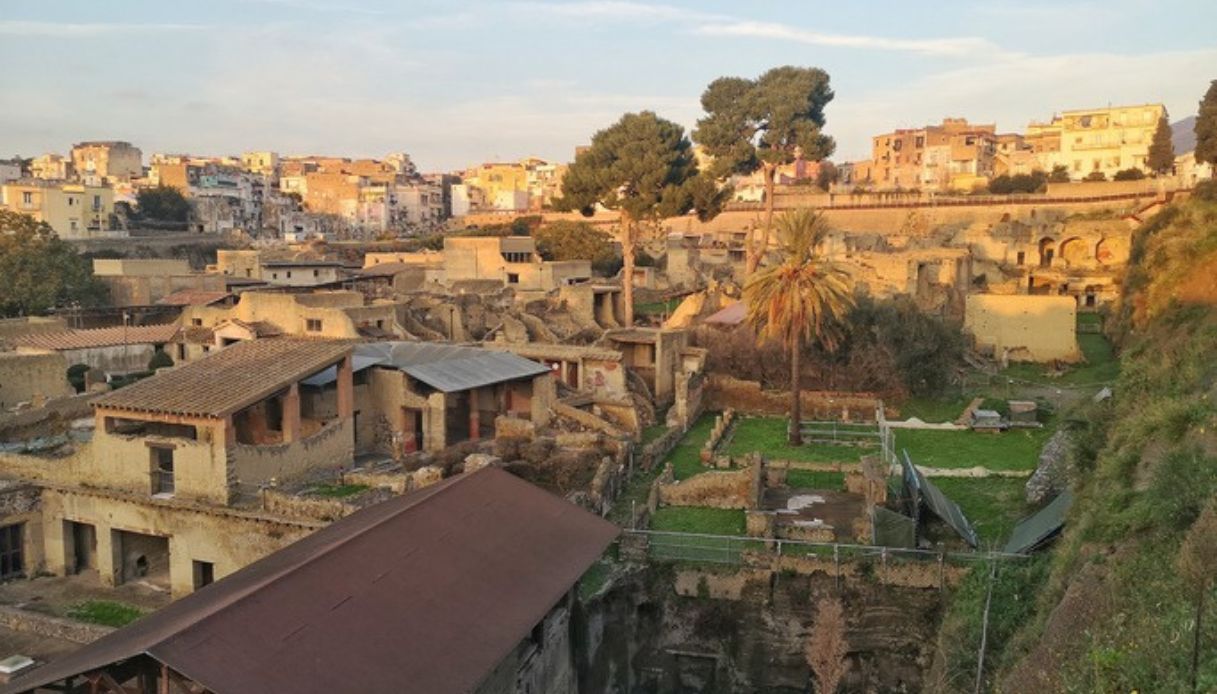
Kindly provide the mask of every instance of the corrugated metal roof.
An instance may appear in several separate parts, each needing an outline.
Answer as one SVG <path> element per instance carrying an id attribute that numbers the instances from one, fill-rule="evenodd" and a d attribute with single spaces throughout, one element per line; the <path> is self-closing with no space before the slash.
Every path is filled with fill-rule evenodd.
<path id="1" fill-rule="evenodd" d="M 1066 489 L 1039 511 L 1019 522 L 1014 529 L 1010 539 L 1004 548 L 1005 552 L 1019 554 L 1029 552 L 1039 547 L 1056 535 L 1065 524 L 1065 518 L 1072 503 L 1072 494 Z"/>
<path id="2" fill-rule="evenodd" d="M 332 366 L 312 376 L 301 381 L 302 385 L 317 386 L 323 386 L 337 381 L 337 366 Z M 385 358 L 377 356 L 368 356 L 357 354 L 352 359 L 353 368 L 352 366 L 353 373 L 364 370 L 372 366 L 383 362 Z"/>
<path id="3" fill-rule="evenodd" d="M 17 346 L 33 347 L 58 351 L 107 347 L 128 344 L 164 344 L 173 340 L 178 330 L 177 324 L 172 323 L 140 326 L 116 326 L 103 328 L 61 331 L 27 335 L 12 338 L 11 342 Z"/>
<path id="4" fill-rule="evenodd" d="M 231 296 L 229 292 L 189 289 L 182 289 L 166 295 L 157 301 L 156 304 L 177 306 L 198 305 L 209 305 L 223 300 Z"/>
<path id="5" fill-rule="evenodd" d="M 973 549 L 980 544 L 975 531 L 958 505 L 928 480 L 916 467 L 905 450 L 903 454 L 904 483 L 913 493 L 915 503 L 924 502 L 931 512 L 952 527 Z"/>
<path id="6" fill-rule="evenodd" d="M 497 468 L 482 469 L 364 509 L 75 652 L 27 674 L 0 689 L 0 694 L 16 694 L 145 654 L 217 693 L 472 692 L 565 595 L 620 531 L 613 524 Z"/>
<path id="7" fill-rule="evenodd" d="M 269 396 L 293 382 L 309 376 L 332 364 L 351 351 L 352 345 L 346 342 L 297 338 L 272 338 L 239 342 L 201 359 L 157 374 L 103 396 L 94 401 L 93 406 L 203 417 L 220 417 L 228 415 Z"/>
<path id="8" fill-rule="evenodd" d="M 499 352 L 472 347 L 422 342 L 383 342 L 361 345 L 356 348 L 356 355 L 367 357 L 382 356 L 381 366 L 396 368 L 442 392 L 456 392 L 521 378 L 528 378 L 547 373 L 551 370 L 546 366 L 509 352 Z"/>

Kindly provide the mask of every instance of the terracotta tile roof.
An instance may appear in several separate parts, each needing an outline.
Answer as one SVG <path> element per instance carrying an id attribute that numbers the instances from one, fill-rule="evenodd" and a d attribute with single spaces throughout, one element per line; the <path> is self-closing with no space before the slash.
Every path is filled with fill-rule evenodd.
<path id="1" fill-rule="evenodd" d="M 0 694 L 24 692 L 145 654 L 213 692 L 474 692 L 562 599 L 620 532 L 613 524 L 500 469 L 488 467 L 367 507 L 146 617 L 0 687 Z"/>
<path id="2" fill-rule="evenodd" d="M 587 359 L 607 361 L 622 361 L 622 352 L 599 347 L 550 343 L 531 342 L 527 343 L 507 343 L 490 341 L 480 345 L 486 349 L 511 352 L 526 358 L 537 360 L 551 360 L 555 359 L 575 361 L 579 359 Z"/>
<path id="3" fill-rule="evenodd" d="M 239 342 L 202 359 L 162 372 L 98 398 L 93 404 L 97 407 L 204 417 L 223 417 L 265 398 L 290 384 L 324 369 L 352 351 L 352 345 L 347 342 L 298 338 L 276 338 Z"/>
<path id="4" fill-rule="evenodd" d="M 11 340 L 15 346 L 34 347 L 58 351 L 106 347 L 127 344 L 164 344 L 172 341 L 179 328 L 175 323 L 141 326 L 117 326 L 104 328 L 63 331 L 21 336 Z"/>
<path id="5" fill-rule="evenodd" d="M 167 295 L 158 300 L 157 304 L 178 306 L 199 305 L 209 305 L 223 300 L 231 296 L 229 292 L 188 289 L 182 289 Z"/>

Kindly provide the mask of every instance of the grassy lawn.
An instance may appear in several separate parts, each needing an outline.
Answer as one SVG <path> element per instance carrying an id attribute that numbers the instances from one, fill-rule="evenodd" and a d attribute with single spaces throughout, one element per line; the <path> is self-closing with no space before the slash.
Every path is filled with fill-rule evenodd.
<path id="1" fill-rule="evenodd" d="M 612 563 L 611 558 L 606 557 L 600 559 L 590 567 L 580 579 L 578 586 L 580 596 L 585 599 L 589 598 L 597 593 L 607 582 L 612 572 Z"/>
<path id="2" fill-rule="evenodd" d="M 1119 376 L 1119 365 L 1112 346 L 1102 334 L 1078 334 L 1077 341 L 1086 361 L 1070 369 L 1061 376 L 1051 377 L 1045 371 L 1044 365 L 1028 363 L 1013 364 L 1001 372 L 1001 376 L 1050 385 L 1084 385 L 1114 382 Z"/>
<path id="3" fill-rule="evenodd" d="M 669 430 L 666 424 L 656 424 L 643 429 L 641 440 L 641 445 L 645 446 L 654 441 L 663 435 Z"/>
<path id="4" fill-rule="evenodd" d="M 786 483 L 788 487 L 799 489 L 816 489 L 839 490 L 844 489 L 844 473 L 803 470 L 799 469 L 791 469 L 787 471 Z"/>
<path id="5" fill-rule="evenodd" d="M 695 533 L 718 535 L 745 535 L 745 512 L 737 509 L 722 509 L 703 507 L 669 507 L 659 508 L 651 518 L 650 529 L 658 531 Z"/>
<path id="6" fill-rule="evenodd" d="M 122 627 L 138 619 L 144 615 L 144 611 L 134 606 L 119 602 L 94 600 L 82 602 L 72 606 L 67 613 L 68 617 L 79 621 L 113 627 Z"/>
<path id="7" fill-rule="evenodd" d="M 959 417 L 970 402 L 971 397 L 954 397 L 948 396 L 943 398 L 912 398 L 899 405 L 900 417 L 904 419 L 916 417 L 926 422 L 932 423 L 953 422 Z"/>
<path id="8" fill-rule="evenodd" d="M 682 302 L 683 298 L 679 297 L 664 301 L 634 304 L 634 312 L 636 316 L 671 314 L 675 309 Z"/>
<path id="9" fill-rule="evenodd" d="M 1016 522 L 1033 511 L 1024 504 L 1024 491 L 1025 479 L 991 478 L 931 478 L 931 482 L 960 506 L 966 516 L 976 530 L 984 549 L 996 544 L 999 549 L 1009 537 Z"/>
<path id="10" fill-rule="evenodd" d="M 714 424 L 715 415 L 711 413 L 705 413 L 689 430 L 683 438 L 672 451 L 664 462 L 671 462 L 674 470 L 674 475 L 677 480 L 682 480 L 708 470 L 702 464 L 700 458 L 700 451 L 707 441 Z M 658 467 L 663 468 L 661 463 Z"/>
<path id="11" fill-rule="evenodd" d="M 1043 445 L 1056 428 L 1050 425 L 1038 429 L 1023 429 L 997 433 L 981 433 L 970 431 L 946 431 L 894 429 L 897 455 L 906 448 L 914 464 L 922 466 L 945 468 L 966 468 L 981 466 L 994 470 L 1034 470 Z"/>
<path id="12" fill-rule="evenodd" d="M 726 448 L 727 454 L 736 457 L 759 451 L 769 459 L 792 460 L 810 462 L 856 462 L 864 455 L 878 449 L 858 446 L 810 443 L 797 447 L 790 446 L 787 441 L 787 423 L 785 419 L 774 417 L 741 417 L 735 426 L 731 440 Z M 837 425 L 841 428 L 863 428 L 859 427 L 845 427 Z"/>
<path id="13" fill-rule="evenodd" d="M 343 498 L 356 495 L 368 489 L 368 485 L 356 484 L 322 484 L 316 486 L 309 490 L 309 495 L 331 498 Z"/>

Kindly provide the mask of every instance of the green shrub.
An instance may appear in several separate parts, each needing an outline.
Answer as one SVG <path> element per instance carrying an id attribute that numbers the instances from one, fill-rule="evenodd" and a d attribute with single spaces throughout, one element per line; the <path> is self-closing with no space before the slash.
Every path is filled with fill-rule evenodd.
<path id="1" fill-rule="evenodd" d="M 167 353 L 162 350 L 157 350 L 150 359 L 147 367 L 148 371 L 155 371 L 162 368 L 172 367 L 174 364 L 173 360 Z"/>
<path id="2" fill-rule="evenodd" d="M 1084 181 L 1095 182 L 1106 181 L 1107 179 L 1106 175 L 1101 171 L 1092 171 L 1083 178 Z"/>
<path id="3" fill-rule="evenodd" d="M 1118 171 L 1113 177 L 1113 180 L 1118 181 L 1131 181 L 1144 179 L 1146 175 L 1142 170 L 1135 168 L 1129 168 Z"/>
<path id="4" fill-rule="evenodd" d="M 68 617 L 75 620 L 85 622 L 118 628 L 130 624 L 144 615 L 144 611 L 137 607 L 121 602 L 98 600 L 90 600 L 73 605 L 69 610 Z"/>
<path id="5" fill-rule="evenodd" d="M 67 380 L 77 393 L 83 392 L 85 388 L 86 375 L 90 368 L 87 364 L 74 364 L 67 369 Z"/>

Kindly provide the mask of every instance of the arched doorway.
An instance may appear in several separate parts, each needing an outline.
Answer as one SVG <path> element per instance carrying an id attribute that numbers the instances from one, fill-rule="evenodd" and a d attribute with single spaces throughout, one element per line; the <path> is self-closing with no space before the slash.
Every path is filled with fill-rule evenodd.
<path id="1" fill-rule="evenodd" d="M 1039 242 L 1038 246 L 1039 250 L 1040 264 L 1041 267 L 1051 267 L 1055 249 L 1055 240 L 1050 237 L 1043 237 Z"/>

